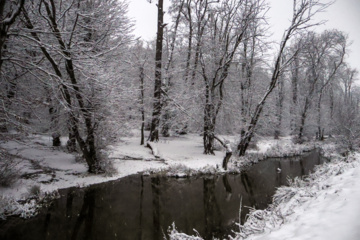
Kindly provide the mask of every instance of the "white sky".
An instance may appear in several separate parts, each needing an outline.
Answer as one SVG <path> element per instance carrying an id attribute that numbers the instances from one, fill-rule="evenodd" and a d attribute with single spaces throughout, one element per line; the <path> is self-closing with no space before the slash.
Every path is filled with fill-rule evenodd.
<path id="1" fill-rule="evenodd" d="M 360 0 L 338 0 L 324 13 L 320 13 L 315 20 L 327 20 L 325 25 L 317 28 L 318 30 L 333 29 L 335 28 L 349 34 L 349 39 L 352 43 L 347 61 L 348 61 L 353 68 L 357 68 L 360 72 Z M 129 16 L 135 20 L 136 20 L 136 28 L 134 32 L 135 36 L 142 37 L 145 41 L 153 40 L 156 35 L 157 10 L 155 4 L 156 0 L 152 0 L 151 4 L 146 0 L 129 0 Z M 271 8 L 267 15 L 271 26 L 271 30 L 274 34 L 275 39 L 280 39 L 289 22 L 288 21 L 291 15 L 292 9 L 292 0 L 268 0 L 271 6 Z M 169 0 L 164 0 L 164 5 L 166 11 L 169 5 Z M 169 22 L 168 13 L 165 16 L 165 22 Z"/>

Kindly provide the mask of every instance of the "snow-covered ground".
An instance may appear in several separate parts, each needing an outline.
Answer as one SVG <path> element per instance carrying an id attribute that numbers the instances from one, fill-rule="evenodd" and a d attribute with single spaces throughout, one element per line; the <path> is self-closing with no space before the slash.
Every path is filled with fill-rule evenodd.
<path id="1" fill-rule="evenodd" d="M 9 140 L 0 142 L 0 148 L 8 152 L 14 159 L 16 171 L 21 177 L 13 184 L 9 187 L 0 187 L 0 217 L 11 213 L 20 214 L 23 209 L 23 205 L 16 203 L 20 200 L 25 200 L 31 197 L 35 189 L 41 189 L 39 194 L 43 196 L 56 190 L 75 186 L 82 187 L 97 183 L 109 181 L 141 172 L 158 171 L 174 166 L 180 165 L 184 167 L 196 170 L 203 168 L 220 166 L 224 153 L 216 151 L 216 155 L 206 155 L 202 154 L 202 138 L 197 135 L 188 135 L 185 137 L 180 137 L 169 138 L 165 141 L 163 140 L 153 145 L 157 150 L 157 156 L 155 157 L 150 149 L 140 145 L 140 139 L 137 134 L 135 137 L 125 138 L 120 142 L 108 147 L 107 155 L 116 171 L 110 176 L 107 174 L 96 175 L 87 173 L 87 167 L 85 161 L 78 161 L 73 154 L 66 153 L 65 147 L 66 139 L 62 139 L 62 146 L 60 148 L 52 147 L 52 140 L 50 136 L 38 135 L 30 135 L 25 138 L 21 138 L 8 137 Z"/>
<path id="2" fill-rule="evenodd" d="M 356 154 L 352 164 L 349 164 L 349 169 L 344 168 L 343 173 L 341 171 L 319 181 L 315 184 L 311 185 L 307 189 L 309 196 L 303 195 L 295 195 L 295 199 L 300 203 L 285 203 L 277 208 L 288 208 L 292 205 L 291 214 L 284 221 L 280 228 L 268 229 L 261 235 L 250 237 L 251 240 L 283 240 L 287 239 L 296 240 L 351 240 L 360 240 L 360 234 L 360 170 L 359 163 L 360 155 Z"/>
<path id="3" fill-rule="evenodd" d="M 40 195 L 60 189 L 75 186 L 83 187 L 88 185 L 117 179 L 122 177 L 140 172 L 159 171 L 180 166 L 195 170 L 210 168 L 221 170 L 222 160 L 225 154 L 224 150 L 220 149 L 213 155 L 203 155 L 202 142 L 202 137 L 194 134 L 168 138 L 152 145 L 156 150 L 156 158 L 149 148 L 139 145 L 140 139 L 136 133 L 133 137 L 125 138 L 120 142 L 108 147 L 109 158 L 117 172 L 111 176 L 105 174 L 99 175 L 89 174 L 85 163 L 77 161 L 74 155 L 65 152 L 64 147 L 58 148 L 51 147 L 51 137 L 38 135 L 29 136 L 25 139 L 4 141 L 0 143 L 0 148 L 5 149 L 12 155 L 17 163 L 16 167 L 18 172 L 22 177 L 10 187 L 0 187 L 0 214 L 30 212 L 37 205 L 34 201 L 23 204 L 18 203 L 18 200 L 29 198 L 33 192 L 34 185 L 40 188 Z M 279 189 L 278 195 L 281 202 L 273 206 L 272 210 L 260 212 L 263 216 L 259 224 L 263 226 L 257 234 L 250 235 L 248 239 L 256 240 L 261 239 L 360 239 L 360 223 L 356 221 L 360 213 L 360 163 L 360 155 L 355 154 L 347 159 L 348 163 L 336 155 L 329 156 L 335 160 L 319 170 L 327 174 L 315 174 L 309 183 L 299 181 L 291 187 Z M 271 156 L 286 151 L 290 153 L 296 153 L 309 146 L 300 146 L 292 143 L 290 138 L 284 138 L 280 140 L 263 139 L 258 141 L 258 149 L 249 152 Z M 173 231 L 173 239 L 190 239 L 189 236 L 182 238 L 183 235 Z M 236 137 L 227 137 L 234 144 Z M 291 198 L 284 196 L 290 193 Z M 237 239 L 241 239 L 241 235 L 237 235 Z M 329 154 L 334 150 L 328 149 Z M 30 215 L 25 213 L 24 217 Z M 61 140 L 65 143 L 66 139 Z"/>

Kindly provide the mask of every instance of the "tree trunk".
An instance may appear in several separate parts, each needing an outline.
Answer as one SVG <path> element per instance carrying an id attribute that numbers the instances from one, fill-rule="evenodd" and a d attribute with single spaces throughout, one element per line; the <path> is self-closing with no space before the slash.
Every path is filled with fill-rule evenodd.
<path id="1" fill-rule="evenodd" d="M 141 127 L 141 140 L 140 145 L 144 145 L 145 133 L 144 135 L 145 121 L 145 115 L 144 98 L 144 68 L 142 65 L 139 69 L 140 73 L 140 92 L 141 96 L 140 94 L 141 114 L 141 120 L 142 118 Z"/>
<path id="2" fill-rule="evenodd" d="M 305 101 L 305 106 L 301 115 L 301 117 L 299 129 L 298 138 L 301 143 L 304 133 L 303 130 L 304 132 L 305 121 L 307 117 L 307 113 L 309 106 L 309 101 L 307 97 Z"/>
<path id="3" fill-rule="evenodd" d="M 204 22 L 207 12 L 206 10 L 208 5 L 208 1 L 205 1 L 204 5 L 205 4 L 203 12 L 201 14 L 201 11 L 197 12 L 196 14 L 199 19 L 197 19 L 197 28 L 196 39 L 197 41 L 195 51 L 195 57 L 192 71 L 191 84 L 192 85 L 196 84 L 195 83 L 195 79 L 198 66 L 200 57 L 201 45 L 202 39 L 206 25 L 206 20 L 204 24 Z"/>
<path id="4" fill-rule="evenodd" d="M 204 127 L 204 131 L 207 131 L 205 132 L 204 133 L 203 139 L 204 147 L 204 154 L 208 154 L 215 155 L 214 150 L 213 143 L 214 145 L 214 135 L 211 131 L 211 126 L 207 127 Z"/>
<path id="5" fill-rule="evenodd" d="M 318 112 L 317 121 L 318 129 L 317 140 L 318 140 L 322 141 L 324 138 L 323 133 L 324 135 L 324 130 L 321 125 L 322 120 L 321 115 L 321 104 L 322 96 L 323 92 L 321 91 L 318 102 L 317 107 Z"/>
<path id="6" fill-rule="evenodd" d="M 297 125 L 297 113 L 296 108 L 298 101 L 298 85 L 299 65 L 299 60 L 296 53 L 295 57 L 294 55 L 294 60 L 291 66 L 291 76 L 292 96 L 292 100 L 290 110 L 291 119 L 290 120 L 290 128 L 291 134 L 292 134 L 296 133 Z"/>
<path id="7" fill-rule="evenodd" d="M 0 72 L 1 70 L 2 64 L 3 62 L 2 57 L 3 59 L 3 54 L 2 49 L 3 51 L 3 46 L 5 45 L 6 37 L 7 39 L 7 34 L 5 26 L 2 26 L 2 24 L 0 24 Z"/>
<path id="8" fill-rule="evenodd" d="M 305 123 L 307 116 L 308 110 L 310 109 L 311 103 L 311 99 L 313 95 L 315 88 L 315 84 L 317 80 L 317 77 L 315 77 L 313 78 L 315 79 L 311 86 L 308 94 L 305 99 L 305 102 L 304 107 L 302 111 L 300 123 L 299 129 L 298 138 L 301 143 L 302 139 L 302 138 L 304 134 L 304 129 Z M 315 76 L 315 74 L 313 75 Z"/>
<path id="9" fill-rule="evenodd" d="M 178 27 L 180 22 L 181 12 L 183 8 L 184 2 L 186 0 L 182 0 L 181 5 L 180 3 L 178 13 L 177 15 L 173 32 L 172 38 L 170 44 L 170 48 L 168 51 L 168 56 L 169 54 L 168 60 L 165 66 L 165 76 L 163 86 L 167 97 L 169 95 L 167 94 L 169 90 L 172 85 L 171 83 L 172 75 L 173 73 L 169 70 L 172 69 L 173 62 L 173 58 Z M 163 126 L 161 132 L 163 137 L 168 137 L 170 136 L 169 132 L 170 128 L 170 112 L 168 106 L 168 98 L 164 98 L 162 104 L 162 108 L 165 110 L 163 116 Z"/>
<path id="10" fill-rule="evenodd" d="M 15 20 L 20 13 L 21 10 L 24 4 L 25 0 L 20 0 L 16 2 L 14 8 L 9 6 L 8 8 L 11 9 L 10 12 L 6 13 L 4 12 L 6 3 L 10 4 L 10 5 L 14 4 L 9 1 L 3 0 L 1 0 L 0 3 L 0 74 L 1 72 L 1 68 L 3 60 L 2 61 L 3 54 L 2 56 L 3 52 L 2 51 L 7 38 L 7 34 L 11 26 L 15 21 Z"/>
<path id="11" fill-rule="evenodd" d="M 222 165 L 225 170 L 227 170 L 227 168 L 228 162 L 232 155 L 232 152 L 227 152 L 223 160 L 223 165 Z"/>
<path id="12" fill-rule="evenodd" d="M 205 110 L 206 114 L 204 118 L 204 133 L 203 138 L 204 150 L 204 154 L 210 154 L 214 155 L 214 136 L 215 126 L 212 122 L 208 111 L 210 110 Z"/>
<path id="13" fill-rule="evenodd" d="M 187 54 L 185 72 L 184 79 L 186 84 L 188 81 L 190 69 L 190 64 L 192 53 L 192 48 L 193 30 L 192 18 L 191 14 L 192 14 L 191 10 L 191 6 L 190 2 L 192 1 L 187 0 L 187 6 L 186 8 L 188 16 L 187 18 L 189 26 L 188 45 L 187 50 Z"/>
<path id="14" fill-rule="evenodd" d="M 283 110 L 284 92 L 284 83 L 282 78 L 281 76 L 278 82 L 278 93 L 276 118 L 277 119 L 276 128 L 274 134 L 274 139 L 279 139 L 279 138 L 281 134 L 282 118 Z"/>
<path id="15" fill-rule="evenodd" d="M 192 74 L 191 81 L 191 85 L 194 85 L 195 83 L 196 72 L 197 70 L 199 60 L 200 50 L 201 42 L 200 44 L 200 39 L 198 39 L 198 40 L 195 51 L 195 57 L 194 61 Z"/>
<path id="16" fill-rule="evenodd" d="M 161 97 L 162 77 L 161 73 L 162 69 L 162 52 L 163 30 L 164 26 L 163 25 L 163 14 L 164 16 L 163 7 L 163 0 L 158 0 L 158 6 L 157 4 L 158 9 L 157 36 L 156 45 L 155 68 L 155 75 L 154 96 L 153 109 L 152 120 L 149 139 L 151 141 L 159 141 L 159 130 L 161 110 L 162 106 L 161 105 Z"/>
<path id="17" fill-rule="evenodd" d="M 1 72 L 3 61 L 3 49 L 6 45 L 5 43 L 7 39 L 8 35 L 7 34 L 11 26 L 15 21 L 15 20 L 20 13 L 21 10 L 24 4 L 25 0 L 21 0 L 17 1 L 15 6 L 8 7 L 9 10 L 10 8 L 10 12 L 5 12 L 5 6 L 7 3 L 11 5 L 13 4 L 12 2 L 4 0 L 0 0 L 0 81 L 3 81 L 2 70 Z M 8 131 L 7 126 L 6 114 L 6 110 L 1 107 L 0 116 L 0 132 L 6 132 Z"/>
<path id="18" fill-rule="evenodd" d="M 60 137 L 61 137 L 60 133 L 56 132 L 55 131 L 52 135 L 52 142 L 53 142 L 52 146 L 56 147 L 61 146 L 61 142 Z"/>
<path id="19" fill-rule="evenodd" d="M 76 152 L 76 138 L 73 132 L 72 133 L 72 129 L 70 125 L 68 128 L 69 133 L 68 134 L 68 138 L 69 138 L 66 145 L 67 150 L 71 153 Z"/>
<path id="20" fill-rule="evenodd" d="M 252 138 L 252 134 L 250 134 L 247 132 L 240 140 L 240 141 L 238 145 L 239 156 L 244 156 L 251 140 Z"/>
<path id="21" fill-rule="evenodd" d="M 241 83 L 241 101 L 241 114 L 240 112 L 241 118 L 241 126 L 240 135 L 240 139 L 244 136 L 245 132 L 245 127 L 247 122 L 246 118 L 245 105 L 246 97 L 244 96 L 245 94 L 245 90 L 244 83 Z"/>
<path id="22" fill-rule="evenodd" d="M 214 148 L 213 146 L 214 142 L 215 126 L 215 122 L 214 122 L 216 118 L 215 114 L 215 110 L 214 106 L 212 102 L 214 94 L 211 93 L 208 85 L 206 85 L 205 90 L 205 100 L 206 102 L 204 110 L 204 133 L 203 138 L 204 150 L 204 154 L 210 154 L 214 155 Z"/>
<path id="23" fill-rule="evenodd" d="M 333 119 L 334 111 L 334 93 L 333 86 L 331 83 L 330 92 L 330 119 Z"/>
<path id="24" fill-rule="evenodd" d="M 190 69 L 190 64 L 192 52 L 192 31 L 193 31 L 191 26 L 190 25 L 189 33 L 188 42 L 189 40 L 188 44 L 187 55 L 186 63 L 185 74 L 184 78 L 186 83 L 188 82 L 188 80 Z"/>

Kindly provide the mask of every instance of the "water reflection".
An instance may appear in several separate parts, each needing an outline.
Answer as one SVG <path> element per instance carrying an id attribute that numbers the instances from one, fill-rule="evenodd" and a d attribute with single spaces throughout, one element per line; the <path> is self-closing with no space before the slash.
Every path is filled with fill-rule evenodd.
<path id="1" fill-rule="evenodd" d="M 153 239 L 161 239 L 161 233 L 160 214 L 160 178 L 158 177 L 154 178 L 151 178 L 152 199 L 153 221 L 154 226 L 153 235 Z"/>
<path id="2" fill-rule="evenodd" d="M 83 230 L 83 238 L 84 240 L 91 239 L 94 219 L 95 199 L 97 191 L 98 190 L 94 189 L 90 188 L 90 189 L 86 190 L 83 198 L 83 202 L 82 206 L 75 223 L 72 231 L 71 240 L 79 239 L 78 238 L 79 232 L 82 228 L 82 225 L 84 225 Z"/>
<path id="3" fill-rule="evenodd" d="M 62 192 L 63 197 L 58 200 L 51 206 L 42 210 L 38 217 L 27 220 L 15 218 L 0 222 L 0 239 L 6 240 L 27 239 L 149 239 L 163 239 L 163 235 L 174 221 L 178 230 L 190 234 L 194 234 L 193 229 L 196 229 L 206 240 L 214 237 L 221 238 L 230 234 L 239 218 L 238 214 L 241 196 L 243 205 L 241 220 L 244 221 L 245 216 L 248 212 L 248 207 L 263 209 L 269 204 L 276 188 L 287 183 L 287 177 L 294 177 L 309 173 L 315 165 L 324 162 L 318 152 L 313 152 L 303 158 L 277 159 L 269 159 L 260 163 L 249 169 L 246 173 L 239 175 L 209 176 L 203 178 L 189 179 L 171 179 L 156 177 L 133 176 L 114 182 L 98 185 L 85 189 L 68 189 Z"/>
<path id="4" fill-rule="evenodd" d="M 216 185 L 215 181 L 219 178 L 215 176 L 213 177 L 205 177 L 203 181 L 203 189 L 204 208 L 205 218 L 204 216 L 205 224 L 205 234 L 203 235 L 205 239 L 212 239 L 213 237 L 218 235 L 217 233 L 221 232 L 220 228 L 221 224 L 221 217 L 220 208 L 218 202 L 216 198 L 216 193 L 215 189 Z"/>

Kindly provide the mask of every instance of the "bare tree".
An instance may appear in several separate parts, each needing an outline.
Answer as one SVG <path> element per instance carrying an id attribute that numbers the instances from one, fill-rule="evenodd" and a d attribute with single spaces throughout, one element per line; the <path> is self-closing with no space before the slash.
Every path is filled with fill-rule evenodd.
<path id="1" fill-rule="evenodd" d="M 283 114 L 283 110 L 285 94 L 284 91 L 285 91 L 284 86 L 284 75 L 280 76 L 278 81 L 278 85 L 277 90 L 278 88 L 276 99 L 276 124 L 274 134 L 274 139 L 279 139 L 279 138 L 281 134 L 282 124 Z"/>
<path id="2" fill-rule="evenodd" d="M 145 139 L 145 87 L 145 83 L 146 77 L 148 77 L 145 72 L 146 70 L 146 65 L 148 65 L 149 55 L 146 49 L 144 49 L 142 41 L 138 41 L 134 47 L 132 56 L 134 59 L 131 60 L 131 63 L 132 67 L 136 72 L 137 76 L 139 79 L 139 88 L 138 88 L 140 92 L 138 99 L 139 106 L 141 115 L 141 130 L 140 128 L 141 134 L 140 145 L 144 145 Z"/>
<path id="3" fill-rule="evenodd" d="M 294 59 L 290 64 L 291 86 L 291 91 L 292 97 L 291 95 L 290 114 L 290 130 L 291 134 L 295 133 L 297 129 L 297 117 L 298 95 L 299 73 L 300 64 L 299 49 L 301 49 L 301 39 L 298 40 L 294 46 L 290 46 L 289 49 L 289 54 L 292 54 Z"/>
<path id="4" fill-rule="evenodd" d="M 175 11 L 174 24 L 171 28 L 174 29 L 170 33 L 167 31 L 167 38 L 167 53 L 168 57 L 164 67 L 164 71 L 165 77 L 164 75 L 162 86 L 162 90 L 165 96 L 163 96 L 162 108 L 164 112 L 162 115 L 163 121 L 161 132 L 162 136 L 166 137 L 170 136 L 169 132 L 170 126 L 170 114 L 168 104 L 169 100 L 167 96 L 170 89 L 172 85 L 172 81 L 174 68 L 174 54 L 177 37 L 178 33 L 178 29 L 180 22 L 181 14 L 185 1 L 186 0 L 181 0 L 178 4 L 174 5 L 173 11 Z"/>
<path id="5" fill-rule="evenodd" d="M 316 135 L 318 140 L 324 140 L 324 134 L 325 130 L 322 117 L 322 113 L 321 109 L 323 97 L 325 91 L 331 84 L 333 82 L 341 67 L 344 63 L 344 59 L 346 52 L 347 43 L 347 39 L 345 35 L 339 31 L 333 30 L 334 31 L 324 32 L 323 34 L 325 38 L 329 38 L 333 41 L 333 46 L 328 56 L 328 61 L 326 65 L 326 69 L 323 80 L 318 91 L 318 97 L 317 110 L 318 114 L 317 119 L 317 126 L 318 130 Z"/>
<path id="6" fill-rule="evenodd" d="M 186 3 L 184 8 L 183 9 L 182 13 L 184 16 L 188 25 L 188 36 L 187 40 L 188 40 L 187 51 L 186 64 L 184 77 L 186 83 L 188 80 L 190 72 L 190 68 L 192 53 L 192 46 L 194 30 L 193 24 L 192 9 L 192 0 L 186 0 Z"/>
<path id="7" fill-rule="evenodd" d="M 359 147 L 360 129 L 360 110 L 359 106 L 360 102 L 360 92 L 358 87 L 354 86 L 354 81 L 358 80 L 358 71 L 350 68 L 344 65 L 340 70 L 341 71 L 340 75 L 341 75 L 339 83 L 340 84 L 336 91 L 336 96 L 338 103 L 339 101 L 338 107 L 334 108 L 333 122 L 334 126 L 334 133 L 337 134 L 337 139 L 344 147 L 347 151 L 352 151 Z"/>
<path id="8" fill-rule="evenodd" d="M 159 141 L 159 129 L 161 113 L 162 105 L 161 101 L 162 73 L 162 60 L 163 38 L 164 23 L 163 19 L 164 15 L 163 6 L 163 0 L 158 0 L 157 8 L 158 8 L 157 32 L 156 44 L 155 65 L 155 77 L 154 92 L 153 109 L 151 126 L 149 138 L 150 141 Z"/>
<path id="9" fill-rule="evenodd" d="M 246 35 L 247 30 L 251 22 L 256 18 L 260 17 L 262 10 L 262 1 L 229 1 L 225 2 L 221 2 L 220 5 L 210 9 L 209 14 L 209 22 L 208 27 L 209 35 L 207 36 L 208 44 L 203 43 L 199 50 L 201 73 L 204 83 L 204 98 L 205 102 L 204 109 L 204 114 L 203 141 L 205 154 L 214 154 L 213 147 L 216 123 L 217 116 L 223 103 L 224 94 L 223 89 L 225 81 L 228 77 L 230 66 L 239 47 Z"/>
<path id="10" fill-rule="evenodd" d="M 117 27 L 123 22 L 119 19 L 123 13 L 121 8 L 127 7 L 114 0 L 83 2 L 44 0 L 37 3 L 28 3 L 23 15 L 23 22 L 27 30 L 19 34 L 24 38 L 30 40 L 38 46 L 51 67 L 51 72 L 37 65 L 38 70 L 43 72 L 58 85 L 62 97 L 61 101 L 68 115 L 69 132 L 74 136 L 89 167 L 89 172 L 94 173 L 102 172 L 98 150 L 99 143 L 96 132 L 103 117 L 100 111 L 102 101 L 98 98 L 105 86 L 100 84 L 102 61 L 104 56 L 117 49 L 125 40 Z M 108 13 L 104 16 L 100 13 Z M 36 67 L 36 63 L 30 63 Z"/>
<path id="11" fill-rule="evenodd" d="M 240 134 L 241 138 L 245 133 L 245 130 L 248 126 L 251 116 L 253 110 L 253 102 L 255 98 L 255 91 L 256 71 L 260 69 L 263 62 L 264 54 L 264 49 L 269 49 L 269 43 L 265 40 L 269 37 L 265 34 L 267 33 L 266 24 L 266 20 L 263 16 L 262 18 L 259 17 L 254 19 L 250 24 L 249 28 L 247 29 L 246 36 L 242 44 L 242 50 L 239 57 L 239 62 L 241 70 L 238 79 L 240 83 L 240 93 L 241 105 L 240 109 L 241 117 L 241 127 Z"/>
<path id="12" fill-rule="evenodd" d="M 320 35 L 313 32 L 308 33 L 299 40 L 303 42 L 301 49 L 298 49 L 302 58 L 303 63 L 301 68 L 298 70 L 302 70 L 304 76 L 304 80 L 301 88 L 306 89 L 304 98 L 304 102 L 300 111 L 300 120 L 298 132 L 298 138 L 301 143 L 304 132 L 305 123 L 313 100 L 317 98 L 317 110 L 318 114 L 317 119 L 317 135 L 318 139 L 323 138 L 324 130 L 321 126 L 321 103 L 324 91 L 324 90 L 334 79 L 336 73 L 343 62 L 346 51 L 346 37 L 341 32 L 335 31 L 326 31 Z"/>
<path id="13" fill-rule="evenodd" d="M 278 79 L 286 66 L 294 59 L 291 57 L 282 65 L 282 61 L 288 41 L 296 34 L 312 26 L 317 25 L 311 23 L 312 17 L 317 13 L 324 10 L 330 4 L 323 4 L 319 1 L 307 0 L 303 0 L 299 1 L 295 0 L 293 2 L 293 12 L 292 19 L 290 25 L 284 33 L 282 40 L 280 44 L 278 52 L 276 56 L 271 78 L 267 89 L 265 93 L 260 101 L 257 105 L 251 119 L 249 126 L 244 134 L 241 139 L 238 145 L 239 154 L 240 156 L 244 155 L 254 134 L 256 126 L 260 117 L 262 111 L 265 103 L 268 97 L 276 86 Z"/>

